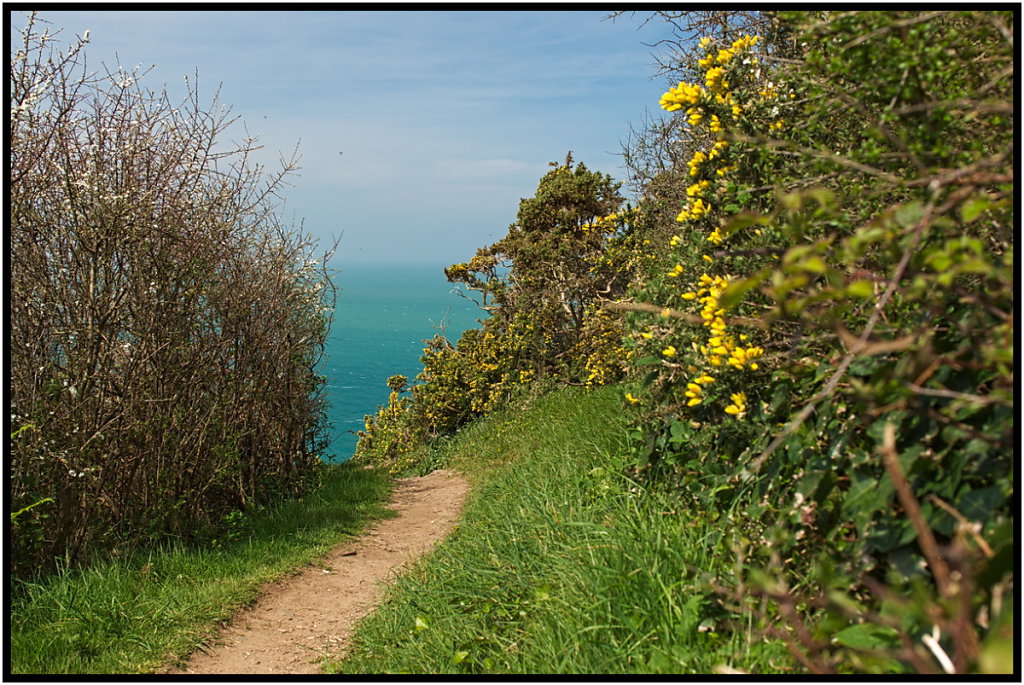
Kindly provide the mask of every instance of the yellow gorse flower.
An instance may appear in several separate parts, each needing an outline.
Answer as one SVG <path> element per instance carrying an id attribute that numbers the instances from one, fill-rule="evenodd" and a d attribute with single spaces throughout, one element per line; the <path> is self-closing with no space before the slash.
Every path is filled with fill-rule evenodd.
<path id="1" fill-rule="evenodd" d="M 709 204 L 705 203 L 703 199 L 697 198 L 693 203 L 690 211 L 693 218 L 697 218 L 704 214 L 710 212 L 712 208 Z"/>
<path id="2" fill-rule="evenodd" d="M 721 93 L 727 90 L 730 84 L 725 78 L 725 68 L 720 66 L 709 69 L 705 75 L 705 85 L 707 89 L 713 92 Z"/>
<path id="3" fill-rule="evenodd" d="M 745 393 L 740 392 L 731 395 L 732 404 L 727 406 L 724 411 L 728 414 L 741 418 L 745 415 L 746 409 L 746 397 Z"/>
<path id="4" fill-rule="evenodd" d="M 710 186 L 710 180 L 702 180 L 689 186 L 686 190 L 686 194 L 690 197 L 699 196 Z"/>
<path id="5" fill-rule="evenodd" d="M 703 151 L 697 151 L 688 163 L 689 171 L 689 175 L 695 177 L 698 175 L 700 166 L 703 162 L 707 160 L 707 154 Z"/>
<path id="6" fill-rule="evenodd" d="M 687 406 L 695 406 L 700 404 L 703 399 L 703 388 L 698 384 L 694 382 L 687 383 L 687 390 L 685 391 L 685 395 L 688 399 Z"/>
<path id="7" fill-rule="evenodd" d="M 662 108 L 670 112 L 679 110 L 686 106 L 696 105 L 705 94 L 704 89 L 698 85 L 680 82 L 677 86 L 664 93 L 659 103 Z"/>
<path id="8" fill-rule="evenodd" d="M 734 51 L 746 50 L 751 48 L 760 40 L 760 36 L 753 36 L 746 34 L 732 43 L 731 48 Z"/>

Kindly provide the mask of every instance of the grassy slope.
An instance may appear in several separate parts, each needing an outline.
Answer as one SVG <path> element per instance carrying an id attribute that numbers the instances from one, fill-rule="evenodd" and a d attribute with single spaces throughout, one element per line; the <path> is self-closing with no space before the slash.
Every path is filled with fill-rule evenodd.
<path id="1" fill-rule="evenodd" d="M 722 664 L 755 672 L 771 672 L 789 663 L 780 645 L 766 645 L 743 629 L 721 633 L 721 619 L 691 585 L 696 574 L 721 567 L 727 555 L 712 556 L 718 534 L 699 518 L 677 514 L 671 501 L 643 490 L 621 476 L 626 450 L 620 387 L 593 391 L 565 390 L 544 397 L 526 412 L 505 411 L 467 428 L 445 447 L 450 465 L 466 472 L 476 485 L 458 529 L 434 553 L 400 578 L 383 606 L 360 625 L 350 658 L 327 666 L 329 671 L 345 673 L 707 673 Z"/>
<path id="2" fill-rule="evenodd" d="M 331 547 L 363 528 L 370 521 L 388 515 L 383 506 L 390 491 L 390 479 L 378 473 L 345 464 L 327 468 L 323 487 L 315 493 L 254 516 L 237 530 L 237 540 L 212 545 L 172 548 L 98 564 L 83 572 L 63 572 L 37 584 L 23 584 L 15 591 L 10 618 L 10 667 L 14 674 L 146 673 L 188 652 L 222 620 L 256 597 L 259 587 L 326 553 Z"/>

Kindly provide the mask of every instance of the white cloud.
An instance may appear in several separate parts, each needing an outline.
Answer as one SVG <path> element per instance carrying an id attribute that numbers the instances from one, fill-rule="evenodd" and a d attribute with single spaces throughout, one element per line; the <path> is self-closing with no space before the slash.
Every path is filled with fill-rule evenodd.
<path id="1" fill-rule="evenodd" d="M 438 160 L 435 164 L 435 171 L 442 178 L 446 180 L 458 180 L 491 179 L 513 176 L 518 177 L 527 172 L 533 173 L 535 170 L 543 168 L 543 165 L 531 164 L 525 161 L 504 158 L 488 159 L 447 158 Z"/>

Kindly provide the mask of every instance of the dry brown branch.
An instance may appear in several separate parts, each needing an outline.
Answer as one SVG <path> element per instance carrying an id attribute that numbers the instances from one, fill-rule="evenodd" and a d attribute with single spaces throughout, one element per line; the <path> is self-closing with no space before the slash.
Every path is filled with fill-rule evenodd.
<path id="1" fill-rule="evenodd" d="M 941 594 L 947 598 L 956 594 L 958 588 L 951 578 L 948 566 L 943 558 L 930 528 L 924 518 L 918 500 L 913 494 L 899 464 L 899 456 L 895 447 L 895 426 L 891 423 L 886 423 L 883 434 L 882 454 L 886 469 L 893 483 L 898 498 L 918 536 L 918 542 L 933 574 Z"/>

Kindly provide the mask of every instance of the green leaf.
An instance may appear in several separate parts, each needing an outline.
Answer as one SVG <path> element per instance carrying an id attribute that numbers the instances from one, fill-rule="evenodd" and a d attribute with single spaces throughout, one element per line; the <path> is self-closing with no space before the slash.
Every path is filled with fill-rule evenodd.
<path id="1" fill-rule="evenodd" d="M 977 217 L 991 206 L 991 200 L 985 196 L 979 196 L 970 199 L 963 204 L 960 208 L 961 218 L 964 223 L 970 223 L 977 219 Z"/>
<path id="2" fill-rule="evenodd" d="M 735 232 L 749 227 L 753 225 L 767 225 L 771 222 L 769 218 L 759 214 L 749 212 L 745 212 L 734 216 L 724 223 L 722 231 L 724 235 L 729 236 Z"/>
<path id="3" fill-rule="evenodd" d="M 469 651 L 462 650 L 454 652 L 452 660 L 454 664 L 459 664 L 466 660 L 470 653 Z"/>
<path id="4" fill-rule="evenodd" d="M 971 522 L 984 522 L 988 520 L 993 512 L 1001 506 L 1006 499 L 999 486 L 995 485 L 981 488 L 966 492 L 959 497 L 957 503 L 959 511 Z"/>
<path id="5" fill-rule="evenodd" d="M 799 265 L 801 269 L 820 274 L 827 271 L 827 265 L 821 257 L 816 255 L 811 255 Z"/>
<path id="6" fill-rule="evenodd" d="M 688 426 L 681 421 L 673 421 L 670 427 L 670 435 L 671 433 L 670 443 L 679 444 L 686 442 L 689 437 L 689 433 Z"/>
<path id="7" fill-rule="evenodd" d="M 419 631 L 428 630 L 429 626 L 428 622 L 422 617 L 418 616 L 415 619 L 415 629 Z"/>
<path id="8" fill-rule="evenodd" d="M 751 276 L 731 283 L 723 290 L 718 299 L 719 306 L 725 310 L 729 310 L 733 308 L 747 292 L 761 284 L 771 271 L 770 269 L 762 269 Z"/>
<path id="9" fill-rule="evenodd" d="M 851 626 L 837 633 L 833 638 L 834 642 L 844 646 L 862 650 L 873 650 L 891 648 L 899 646 L 899 635 L 897 631 L 891 628 L 868 623 Z"/>
<path id="10" fill-rule="evenodd" d="M 874 286 L 871 280 L 862 279 L 850 283 L 846 288 L 846 292 L 847 296 L 862 299 L 871 298 L 874 294 Z"/>
<path id="11" fill-rule="evenodd" d="M 915 201 L 901 206 L 894 212 L 894 217 L 900 226 L 908 227 L 916 225 L 924 215 L 924 209 L 923 204 L 919 201 Z"/>

